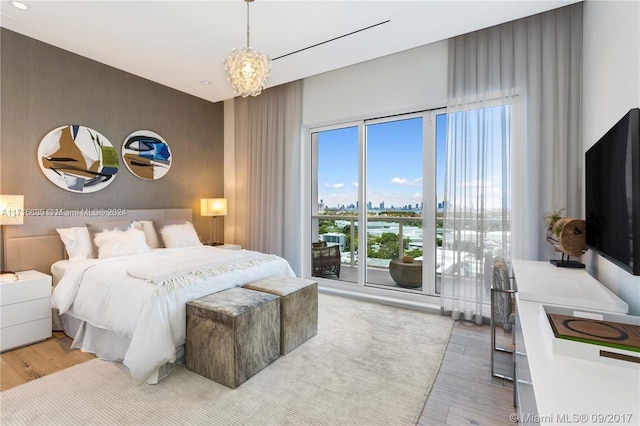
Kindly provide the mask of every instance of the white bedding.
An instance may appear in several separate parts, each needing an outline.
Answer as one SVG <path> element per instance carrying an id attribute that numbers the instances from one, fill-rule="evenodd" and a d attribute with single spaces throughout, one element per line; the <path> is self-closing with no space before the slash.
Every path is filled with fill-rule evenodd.
<path id="1" fill-rule="evenodd" d="M 53 286 L 56 286 L 57 284 L 62 278 L 70 262 L 67 258 L 56 262 L 52 264 L 50 270 L 52 274 L 52 280 Z"/>
<path id="2" fill-rule="evenodd" d="M 68 263 L 63 277 L 56 286 L 52 296 L 52 306 L 97 328 L 109 330 L 129 338 L 131 342 L 123 361 L 137 383 L 154 383 L 158 377 L 158 370 L 163 364 L 176 362 L 176 350 L 185 344 L 186 303 L 203 296 L 270 276 L 279 275 L 295 275 L 288 263 L 279 257 L 246 250 L 227 250 L 207 246 L 187 248 L 158 249 L 142 254 L 103 259 L 78 260 Z M 153 270 L 153 265 L 159 265 L 158 270 L 163 275 L 168 269 L 166 265 L 175 265 L 175 270 L 181 272 L 186 265 L 194 266 L 198 264 L 206 266 L 204 274 L 192 274 L 180 281 L 180 285 L 166 285 L 154 277 L 146 279 L 134 277 L 143 275 L 140 271 Z"/>

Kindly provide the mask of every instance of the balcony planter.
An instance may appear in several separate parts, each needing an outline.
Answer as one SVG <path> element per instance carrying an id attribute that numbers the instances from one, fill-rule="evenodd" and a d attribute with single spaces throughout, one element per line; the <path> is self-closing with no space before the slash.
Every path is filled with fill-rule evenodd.
<path id="1" fill-rule="evenodd" d="M 411 262 L 406 262 L 402 260 L 392 260 L 389 265 L 389 271 L 392 278 L 398 286 L 407 287 L 418 288 L 422 286 L 422 261 L 416 261 L 411 258 Z"/>

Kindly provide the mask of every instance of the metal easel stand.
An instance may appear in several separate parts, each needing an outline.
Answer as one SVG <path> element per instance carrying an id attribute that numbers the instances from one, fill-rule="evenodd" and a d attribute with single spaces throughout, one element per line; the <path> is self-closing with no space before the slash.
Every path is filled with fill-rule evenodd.
<path id="1" fill-rule="evenodd" d="M 500 323 L 496 323 L 493 312 L 496 300 L 495 295 L 497 293 L 504 293 L 512 295 L 516 293 L 516 291 L 508 289 L 501 289 L 491 288 L 491 344 L 492 348 L 491 353 L 491 372 L 492 376 L 514 382 L 515 370 L 515 361 L 514 364 L 514 373 L 510 376 L 505 375 L 495 372 L 495 351 L 512 354 L 513 359 L 514 350 L 496 346 L 496 333 L 495 335 L 496 324 L 504 325 L 504 322 Z M 511 320 L 512 313 L 510 314 L 507 322 L 515 326 L 515 320 Z M 515 333 L 514 329 L 511 333 Z"/>

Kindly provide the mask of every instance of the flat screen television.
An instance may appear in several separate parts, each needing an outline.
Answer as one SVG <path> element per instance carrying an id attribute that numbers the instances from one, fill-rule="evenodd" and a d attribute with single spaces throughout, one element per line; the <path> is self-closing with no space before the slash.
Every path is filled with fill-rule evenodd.
<path id="1" fill-rule="evenodd" d="M 586 227 L 585 234 L 587 246 L 607 259 L 634 275 L 640 275 L 640 109 L 636 108 L 631 110 L 620 120 L 586 152 L 585 170 L 586 174 L 585 191 L 586 201 Z"/>

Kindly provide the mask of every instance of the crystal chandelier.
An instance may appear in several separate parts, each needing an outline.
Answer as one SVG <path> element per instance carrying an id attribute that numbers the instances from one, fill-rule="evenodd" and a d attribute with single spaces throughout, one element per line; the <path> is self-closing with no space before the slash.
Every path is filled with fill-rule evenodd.
<path id="1" fill-rule="evenodd" d="M 246 47 L 238 49 L 233 49 L 224 62 L 227 79 L 236 93 L 244 97 L 259 95 L 264 88 L 266 81 L 271 74 L 271 59 L 266 55 L 260 52 L 254 50 L 250 47 L 249 12 L 249 3 L 255 0 L 244 0 L 247 4 L 247 40 Z"/>

